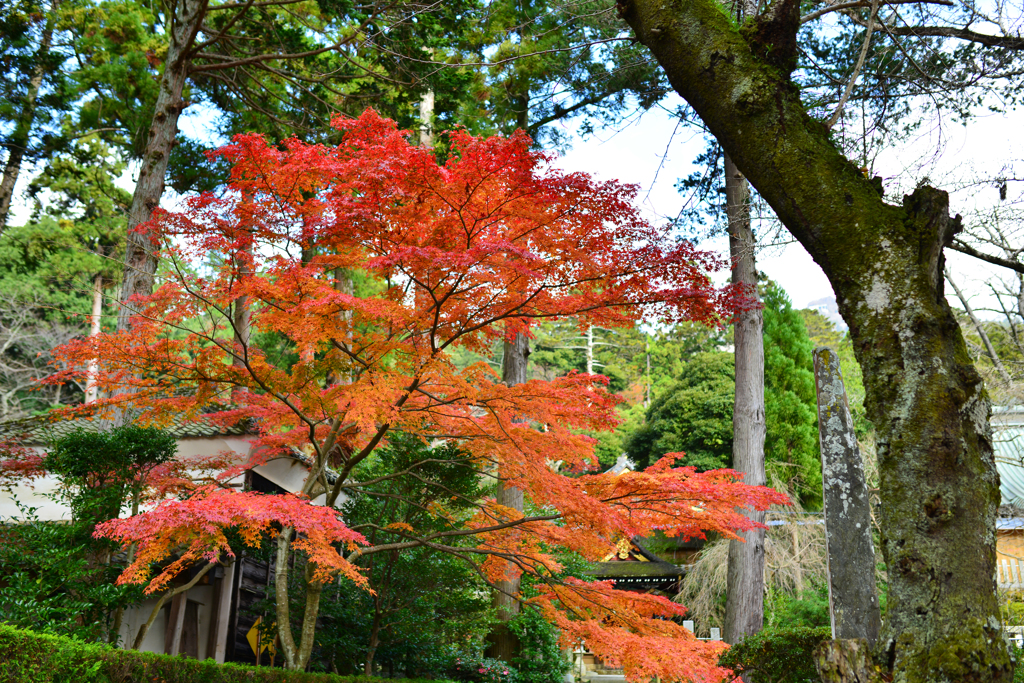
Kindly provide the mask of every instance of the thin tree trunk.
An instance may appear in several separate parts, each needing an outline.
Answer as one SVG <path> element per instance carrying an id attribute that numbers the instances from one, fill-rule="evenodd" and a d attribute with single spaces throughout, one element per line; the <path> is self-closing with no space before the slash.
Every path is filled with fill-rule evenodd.
<path id="1" fill-rule="evenodd" d="M 586 364 L 587 374 L 594 374 L 594 343 L 593 326 L 588 326 L 586 336 Z"/>
<path id="2" fill-rule="evenodd" d="M 241 295 L 235 299 L 232 305 L 232 324 L 234 340 L 237 346 L 237 355 L 232 360 L 232 366 L 244 370 L 248 360 L 248 351 L 251 332 L 251 308 L 248 295 Z M 250 274 L 244 264 L 252 259 L 252 246 L 250 245 L 241 251 L 235 259 L 238 266 L 238 275 L 240 279 Z M 241 392 L 242 388 L 238 386 L 232 391 L 233 399 Z"/>
<path id="3" fill-rule="evenodd" d="M 289 527 L 284 527 L 278 535 L 275 568 L 275 601 L 278 629 L 278 635 L 286 666 L 290 669 L 295 669 L 298 661 L 298 651 L 290 625 L 290 609 L 288 585 L 289 581 L 289 567 L 290 541 L 294 531 Z"/>
<path id="4" fill-rule="evenodd" d="M 101 328 L 102 301 L 103 293 L 103 278 L 101 274 L 96 274 L 94 278 L 92 308 L 90 319 L 90 337 L 96 337 L 100 334 Z M 94 358 L 89 364 L 85 395 L 85 403 L 95 402 L 98 398 L 98 389 L 96 379 L 98 371 L 98 361 Z"/>
<path id="5" fill-rule="evenodd" d="M 765 432 L 763 319 L 761 309 L 755 307 L 738 313 L 734 327 L 735 387 L 733 426 L 733 469 L 745 474 L 744 483 L 762 486 L 765 482 L 764 448 Z M 763 625 L 764 567 L 764 530 L 756 530 L 740 534 L 744 541 L 730 540 L 727 580 L 727 597 L 724 635 L 728 643 L 735 644 L 746 636 L 760 631 Z M 747 296 L 757 300 L 757 276 L 754 256 L 755 242 L 750 222 L 749 191 L 746 179 L 725 155 L 726 195 L 733 283 L 743 287 Z M 750 512 L 751 518 L 758 522 L 764 522 L 764 512 Z"/>
<path id="6" fill-rule="evenodd" d="M 190 64 L 189 52 L 205 16 L 208 0 L 179 0 L 173 5 L 174 11 L 171 36 L 148 140 L 129 214 L 124 274 L 117 326 L 118 331 L 131 328 L 130 318 L 137 312 L 130 302 L 133 297 L 146 297 L 154 290 L 157 245 L 150 231 L 137 229 L 150 220 L 164 192 L 167 164 L 178 132 L 177 123 L 184 106 L 182 95 Z"/>
<path id="7" fill-rule="evenodd" d="M 651 395 L 652 391 L 650 344 L 649 335 L 645 335 L 646 376 L 646 390 L 644 406 L 645 408 L 649 408 L 651 403 Z"/>
<path id="8" fill-rule="evenodd" d="M 376 650 L 379 644 L 379 638 L 382 616 L 379 609 L 375 610 L 373 622 L 371 627 L 370 636 L 367 654 L 364 664 L 364 675 L 369 677 L 373 675 L 373 664 Z"/>
<path id="9" fill-rule="evenodd" d="M 435 102 L 435 95 L 433 90 L 427 90 L 424 94 L 420 102 L 419 108 L 420 130 L 419 142 L 420 146 L 429 149 L 433 147 L 434 137 L 433 118 Z"/>
<path id="10" fill-rule="evenodd" d="M 518 653 L 519 645 L 518 638 L 507 628 L 507 622 L 514 618 L 520 611 L 518 596 L 521 582 L 517 579 L 497 582 L 493 596 L 493 602 L 499 623 L 488 636 L 487 656 L 509 662 Z M 528 337 L 519 333 L 513 341 L 504 343 L 503 364 L 503 380 L 506 385 L 511 386 L 526 382 L 529 351 Z M 524 501 L 523 491 L 515 487 L 505 486 L 500 470 L 496 498 L 497 503 L 522 513 Z"/>
<path id="11" fill-rule="evenodd" d="M 60 1 L 54 0 L 49 11 L 41 38 L 40 45 L 35 55 L 34 66 L 20 114 L 16 121 L 15 127 L 5 145 L 8 153 L 0 186 L 0 235 L 5 230 L 13 198 L 14 190 L 19 176 L 35 118 L 39 91 L 41 87 L 52 45 L 53 28 Z"/>

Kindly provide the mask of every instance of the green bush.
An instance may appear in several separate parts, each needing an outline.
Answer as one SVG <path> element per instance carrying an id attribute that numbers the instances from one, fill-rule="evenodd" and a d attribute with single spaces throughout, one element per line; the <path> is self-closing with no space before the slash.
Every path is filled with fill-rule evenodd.
<path id="1" fill-rule="evenodd" d="M 719 659 L 719 665 L 733 670 L 738 674 L 749 674 L 751 683 L 815 683 L 819 680 L 813 660 L 813 651 L 821 641 L 831 639 L 831 630 L 827 627 L 810 628 L 804 627 L 768 628 L 748 637 L 725 652 Z"/>
<path id="2" fill-rule="evenodd" d="M 511 662 L 518 674 L 519 683 L 561 683 L 572 667 L 559 644 L 559 631 L 542 617 L 538 610 L 526 607 L 508 623 L 509 630 L 518 638 L 520 648 L 519 653 Z"/>
<path id="3" fill-rule="evenodd" d="M 118 650 L 102 644 L 82 642 L 63 637 L 20 630 L 0 623 L 0 682 L 7 683 L 183 683 L 377 683 L 381 680 L 362 676 L 350 677 L 287 671 L 280 669 L 215 663 L 211 660 L 199 660 L 127 650 Z M 436 683 L 419 679 L 406 679 L 410 683 Z"/>

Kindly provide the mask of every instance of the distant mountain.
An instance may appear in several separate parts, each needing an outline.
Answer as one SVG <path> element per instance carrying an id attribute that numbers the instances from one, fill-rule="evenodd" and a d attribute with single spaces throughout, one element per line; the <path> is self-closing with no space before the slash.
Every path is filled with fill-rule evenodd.
<path id="1" fill-rule="evenodd" d="M 824 297 L 808 303 L 805 308 L 817 311 L 824 316 L 840 331 L 845 331 L 849 328 L 838 312 L 838 307 L 834 297 Z"/>

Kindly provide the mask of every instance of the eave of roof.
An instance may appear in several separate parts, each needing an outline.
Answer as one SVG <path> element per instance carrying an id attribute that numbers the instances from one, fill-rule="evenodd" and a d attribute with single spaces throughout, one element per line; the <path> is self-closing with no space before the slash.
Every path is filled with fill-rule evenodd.
<path id="1" fill-rule="evenodd" d="M 27 446 L 42 446 L 50 443 L 53 439 L 63 437 L 79 429 L 89 432 L 97 432 L 109 428 L 109 422 L 88 416 L 83 416 L 72 419 L 61 418 L 52 413 L 42 415 L 0 422 L 0 440 L 10 439 Z M 256 433 L 247 421 L 242 421 L 230 426 L 224 426 L 202 417 L 196 418 L 187 418 L 183 416 L 175 416 L 163 429 L 177 439 L 225 437 L 230 436 L 244 436 Z"/>

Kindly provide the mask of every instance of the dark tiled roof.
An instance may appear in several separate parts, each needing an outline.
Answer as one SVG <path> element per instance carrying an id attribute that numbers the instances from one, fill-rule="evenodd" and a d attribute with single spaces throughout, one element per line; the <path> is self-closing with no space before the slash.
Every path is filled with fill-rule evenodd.
<path id="1" fill-rule="evenodd" d="M 686 569 L 661 560 L 644 562 L 602 562 L 594 563 L 592 570 L 588 573 L 595 578 L 608 579 L 637 576 L 652 577 L 668 577 L 681 576 L 686 573 Z"/>
<path id="2" fill-rule="evenodd" d="M 24 445 L 45 445 L 55 438 L 65 436 L 78 429 L 89 431 L 100 431 L 109 427 L 109 423 L 103 420 L 86 417 L 80 417 L 73 419 L 59 419 L 54 413 L 0 422 L 0 440 L 12 439 Z M 241 422 L 229 427 L 222 426 L 204 418 L 186 418 L 182 416 L 173 419 L 171 423 L 163 428 L 178 439 L 197 438 L 211 438 L 221 436 L 240 436 L 253 433 L 247 422 Z"/>

